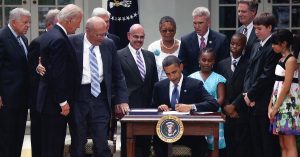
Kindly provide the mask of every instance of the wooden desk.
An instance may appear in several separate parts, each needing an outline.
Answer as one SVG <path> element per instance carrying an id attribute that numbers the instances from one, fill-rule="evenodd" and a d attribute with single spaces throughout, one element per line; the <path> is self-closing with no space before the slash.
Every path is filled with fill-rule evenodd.
<path id="1" fill-rule="evenodd" d="M 219 113 L 212 113 L 214 114 L 200 115 L 176 115 L 182 120 L 184 127 L 184 131 L 183 135 L 196 135 L 194 136 L 203 135 L 214 135 L 214 150 L 211 157 L 218 157 L 219 129 L 219 123 L 224 121 L 224 120 Z M 156 135 L 156 125 L 159 119 L 165 115 L 159 114 L 155 115 L 125 115 L 121 120 L 122 123 L 126 123 L 127 127 L 127 157 L 135 157 L 135 135 Z"/>

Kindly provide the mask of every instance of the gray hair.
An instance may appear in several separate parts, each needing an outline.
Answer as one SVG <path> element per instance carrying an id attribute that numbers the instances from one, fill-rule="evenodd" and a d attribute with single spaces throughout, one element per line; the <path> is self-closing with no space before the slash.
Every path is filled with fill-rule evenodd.
<path id="1" fill-rule="evenodd" d="M 85 28 L 89 30 L 94 30 L 94 25 L 96 24 L 103 27 L 104 29 L 106 26 L 106 25 L 105 21 L 101 18 L 97 16 L 94 16 L 90 18 L 86 21 L 86 26 Z"/>
<path id="2" fill-rule="evenodd" d="M 46 26 L 49 25 L 54 25 L 56 23 L 58 14 L 59 14 L 60 10 L 56 9 L 51 9 L 51 11 L 50 9 L 46 15 L 45 20 Z"/>
<path id="3" fill-rule="evenodd" d="M 76 17 L 80 15 L 80 14 L 83 15 L 83 12 L 81 8 L 73 4 L 69 4 L 67 5 L 59 12 L 58 17 L 58 21 L 66 21 L 71 20 L 71 19 Z"/>
<path id="4" fill-rule="evenodd" d="M 208 20 L 210 17 L 210 10 L 209 12 L 208 8 L 204 7 L 198 7 L 194 9 L 192 13 L 192 15 L 193 17 L 198 16 L 205 16 Z"/>
<path id="5" fill-rule="evenodd" d="M 18 20 L 22 17 L 20 16 L 24 16 L 31 17 L 31 13 L 27 10 L 23 8 L 15 8 L 9 12 L 9 23 L 11 23 L 13 19 L 14 20 Z"/>
<path id="6" fill-rule="evenodd" d="M 91 16 L 91 17 L 96 16 L 100 17 L 101 16 L 106 16 L 110 18 L 110 14 L 111 16 L 110 11 L 109 13 L 106 9 L 99 7 L 98 8 L 94 8 L 92 13 Z"/>

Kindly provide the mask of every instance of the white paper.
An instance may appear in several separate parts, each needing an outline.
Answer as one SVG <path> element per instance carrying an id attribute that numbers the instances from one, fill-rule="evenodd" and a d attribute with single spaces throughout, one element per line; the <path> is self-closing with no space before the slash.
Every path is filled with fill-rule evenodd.
<path id="1" fill-rule="evenodd" d="M 163 115 L 187 115 L 191 113 L 189 112 L 185 112 L 171 111 L 165 111 L 164 110 Z"/>

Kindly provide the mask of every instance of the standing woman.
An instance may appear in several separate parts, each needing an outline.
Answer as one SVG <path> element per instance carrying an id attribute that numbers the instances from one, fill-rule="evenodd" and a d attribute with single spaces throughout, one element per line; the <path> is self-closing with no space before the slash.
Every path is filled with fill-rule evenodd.
<path id="1" fill-rule="evenodd" d="M 215 63 L 215 59 L 216 57 L 214 52 L 212 48 L 204 48 L 199 54 L 198 60 L 200 67 L 201 70 L 196 72 L 192 73 L 189 77 L 197 79 L 202 81 L 206 90 L 215 98 L 220 106 L 218 111 L 221 112 L 221 105 L 223 105 L 225 100 L 225 85 L 226 79 L 221 75 L 213 71 L 213 67 Z M 224 123 L 220 123 L 219 128 L 219 146 L 218 146 L 220 153 L 219 157 L 226 157 L 226 153 L 225 148 L 226 146 L 224 136 Z M 207 136 L 208 148 L 212 151 L 214 147 L 213 145 L 214 141 L 213 140 L 213 136 Z M 209 154 L 212 152 L 208 152 Z"/>
<path id="2" fill-rule="evenodd" d="M 174 37 L 176 33 L 176 25 L 175 21 L 172 17 L 168 16 L 165 16 L 160 19 L 159 25 L 159 29 L 161 36 L 162 39 L 155 41 L 149 45 L 148 50 L 154 53 L 156 61 L 158 76 L 159 81 L 167 78 L 167 77 L 163 69 L 162 64 L 163 59 L 170 55 L 174 55 L 174 56 L 178 57 L 179 50 L 180 44 L 180 40 L 174 38 Z"/>
<path id="3" fill-rule="evenodd" d="M 273 36 L 273 40 L 272 47 L 275 53 L 281 53 L 282 57 L 277 64 L 275 72 L 276 78 L 270 103 L 268 109 L 268 116 L 270 120 L 270 128 L 271 132 L 275 135 L 279 135 L 280 146 L 281 146 L 282 157 L 298 157 L 297 151 L 295 135 L 300 135 L 300 125 L 299 118 L 300 106 L 298 77 L 297 64 L 296 59 L 291 53 L 290 47 L 293 43 L 293 37 L 292 33 L 288 30 L 284 29 L 279 29 Z"/>

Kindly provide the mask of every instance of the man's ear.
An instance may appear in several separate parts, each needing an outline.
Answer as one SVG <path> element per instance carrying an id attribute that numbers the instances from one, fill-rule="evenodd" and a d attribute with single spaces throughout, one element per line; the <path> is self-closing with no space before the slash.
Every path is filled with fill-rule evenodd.
<path id="1" fill-rule="evenodd" d="M 183 71 L 184 66 L 181 62 L 180 65 L 181 66 L 179 66 L 181 71 Z"/>

